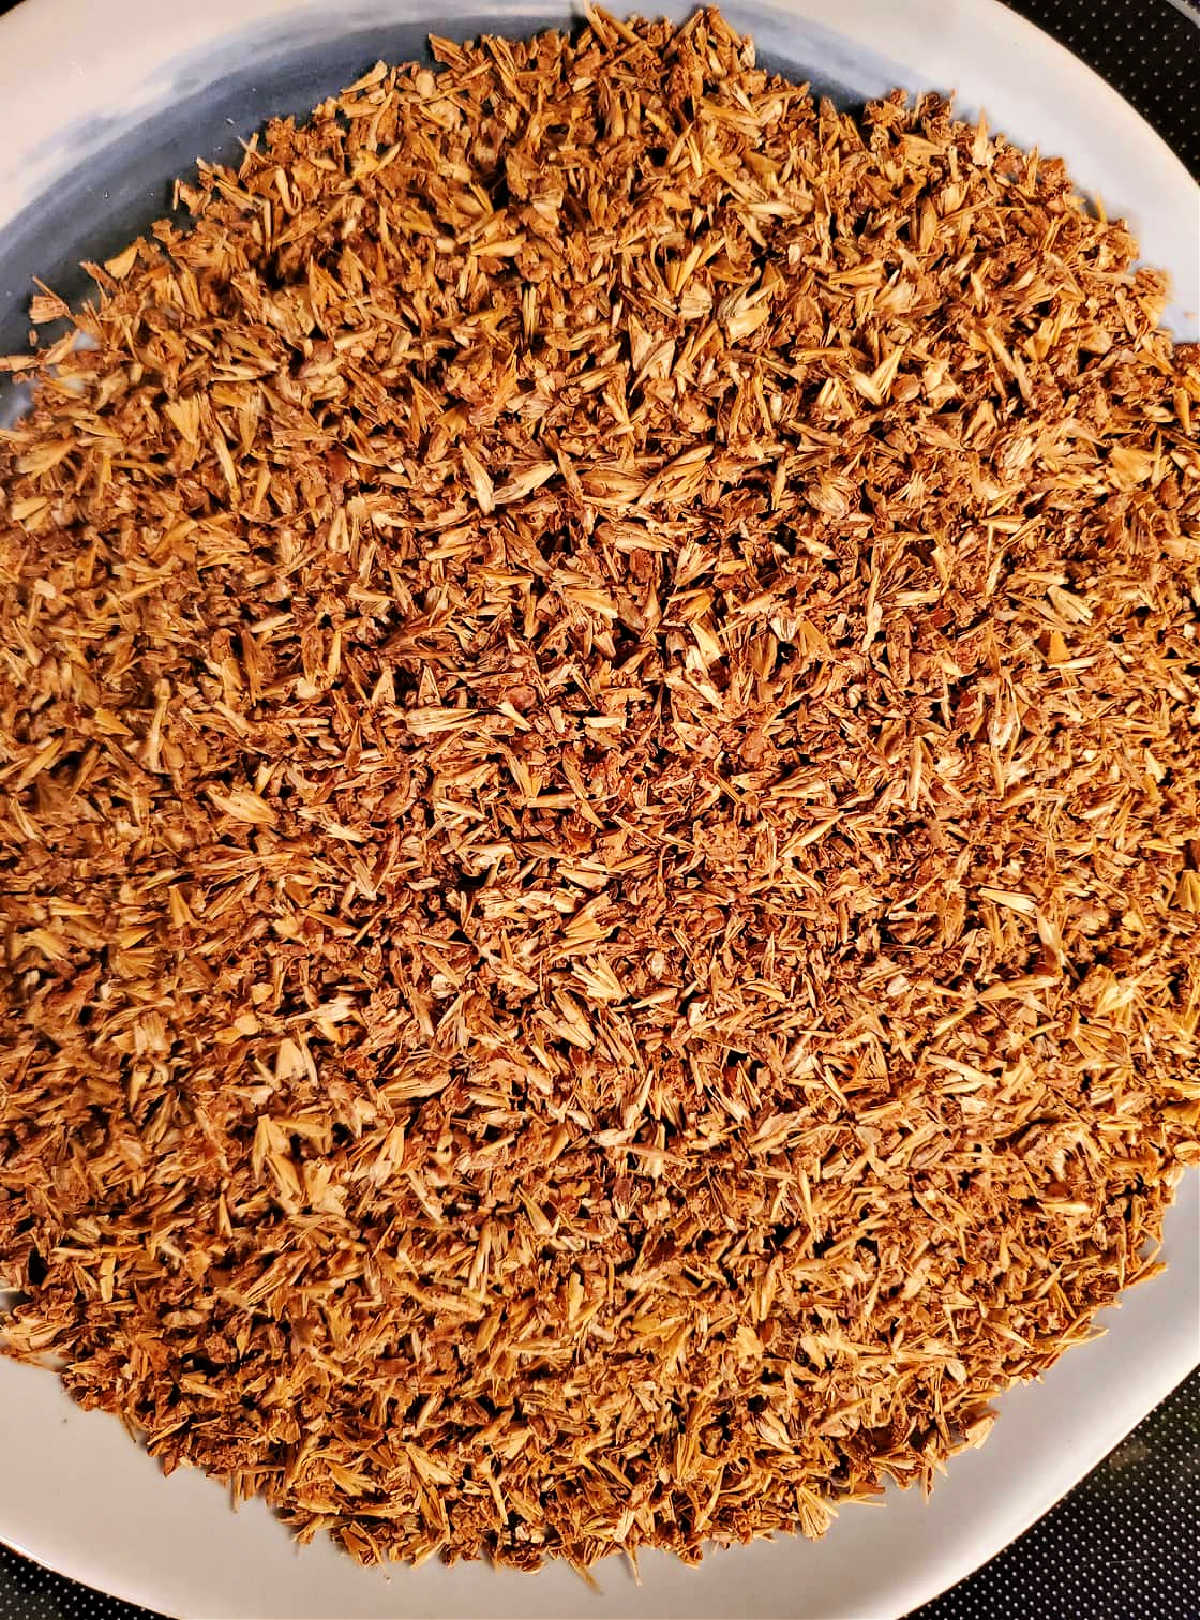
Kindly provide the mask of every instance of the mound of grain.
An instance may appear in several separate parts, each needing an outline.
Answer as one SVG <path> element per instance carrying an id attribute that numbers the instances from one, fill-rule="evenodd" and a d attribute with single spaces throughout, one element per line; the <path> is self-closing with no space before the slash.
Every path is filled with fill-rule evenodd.
<path id="1" fill-rule="evenodd" d="M 48 351 L 7 362 L 36 383 L 35 409 L 0 445 L 1 1272 L 26 1292 L 4 1329 L 10 1353 L 53 1357 L 77 1400 L 118 1412 L 169 1468 L 186 1459 L 272 1501 L 303 1538 L 327 1527 L 357 1558 L 491 1555 L 521 1565 L 661 1544 L 683 1553 L 785 1527 L 820 1533 L 833 1502 L 919 1479 L 987 1427 L 990 1398 L 1087 1335 L 1094 1311 L 1147 1271 L 1164 1204 L 1196 1139 L 1200 997 L 1199 369 L 1156 325 L 1163 289 L 1123 227 L 1092 215 L 1061 168 L 953 120 L 941 100 L 891 97 L 855 120 L 755 68 L 752 47 L 709 11 L 680 28 L 597 16 L 577 37 L 434 45 L 442 71 L 379 66 L 302 128 L 274 123 L 235 172 L 207 168 L 179 193 L 191 215 L 93 271 L 101 297 Z"/>

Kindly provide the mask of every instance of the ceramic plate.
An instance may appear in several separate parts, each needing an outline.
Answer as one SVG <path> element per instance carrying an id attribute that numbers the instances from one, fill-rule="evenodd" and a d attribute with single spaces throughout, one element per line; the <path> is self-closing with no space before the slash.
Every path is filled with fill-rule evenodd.
<path id="1" fill-rule="evenodd" d="M 326 1544 L 300 1552 L 260 1503 L 232 1512 L 222 1489 L 186 1470 L 166 1480 L 111 1417 L 76 1411 L 50 1373 L 0 1361 L 0 1539 L 83 1582 L 172 1615 L 247 1620 L 380 1620 L 384 1617 L 695 1617 L 894 1620 L 974 1569 L 1035 1520 L 1200 1361 L 1200 1176 L 1186 1177 L 1166 1226 L 1167 1271 L 1100 1318 L 1105 1335 L 1069 1353 L 1041 1383 L 1010 1392 L 986 1447 L 955 1459 L 931 1502 L 894 1492 L 880 1506 L 847 1508 L 820 1545 L 788 1537 L 712 1554 L 695 1570 L 662 1555 L 643 1556 L 641 1589 L 616 1559 L 601 1567 L 595 1591 L 561 1566 L 530 1576 L 476 1565 L 364 1571 Z M 200 155 L 225 158 L 270 113 L 303 114 L 381 55 L 394 60 L 421 54 L 424 33 L 531 32 L 571 15 L 541 0 L 423 1 L 215 0 L 171 7 L 154 0 L 28 0 L 0 22 L 0 351 L 24 346 L 30 277 L 36 272 L 69 297 L 83 290 L 75 262 L 109 255 L 164 211 L 168 181 Z M 767 62 L 849 103 L 901 87 L 957 90 L 960 111 L 978 113 L 1021 144 L 1065 156 L 1077 181 L 1133 223 L 1148 260 L 1173 272 L 1170 324 L 1180 337 L 1200 334 L 1200 191 L 1158 137 L 1105 84 L 1052 41 L 991 0 L 764 0 L 724 8 L 734 24 L 753 33 Z M 641 9 L 682 16 L 688 8 L 647 0 Z"/>

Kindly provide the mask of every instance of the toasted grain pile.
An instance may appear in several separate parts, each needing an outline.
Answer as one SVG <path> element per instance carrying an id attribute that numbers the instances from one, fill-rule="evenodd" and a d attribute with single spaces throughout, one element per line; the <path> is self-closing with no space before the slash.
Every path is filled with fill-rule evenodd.
<path id="1" fill-rule="evenodd" d="M 11 1353 L 53 1357 L 77 1400 L 119 1412 L 169 1468 L 185 1459 L 268 1498 L 304 1538 L 326 1528 L 356 1557 L 572 1558 L 824 1527 L 837 1500 L 920 1479 L 987 1426 L 990 1398 L 1087 1335 L 1094 1311 L 1143 1274 L 1181 1163 L 1197 1153 L 1200 989 L 1200 369 L 1155 326 L 1164 288 L 1122 226 L 1094 217 L 1061 168 L 898 94 L 853 119 L 753 67 L 753 50 L 710 11 L 681 28 L 596 16 L 578 37 L 434 45 L 442 71 L 379 67 L 302 127 L 274 123 L 241 164 L 179 188 L 194 223 L 162 226 L 95 274 L 101 297 L 50 350 L 7 363 L 34 379 L 36 406 L 0 447 L 0 751 L 3 797 L 0 1272 L 25 1295 L 5 1326 Z"/>

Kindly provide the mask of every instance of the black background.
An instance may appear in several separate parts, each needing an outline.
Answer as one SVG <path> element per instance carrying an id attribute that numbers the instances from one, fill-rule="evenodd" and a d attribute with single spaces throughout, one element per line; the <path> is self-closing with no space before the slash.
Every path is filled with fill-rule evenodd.
<path id="1" fill-rule="evenodd" d="M 955 1589 L 910 1616 L 908 1620 L 1200 1620 L 1200 1375 L 1198 1371 L 1033 1529 Z M 1154 127 L 1200 178 L 1200 6 L 1181 0 L 1020 0 L 1013 8 L 1038 24 L 1104 76 Z M 0 1545 L 0 1620 L 136 1620 L 150 1613 L 99 1594 L 40 1568 Z M 654 12 L 653 0 L 645 0 L 643 10 Z M 0 0 L 0 14 L 12 6 Z"/>

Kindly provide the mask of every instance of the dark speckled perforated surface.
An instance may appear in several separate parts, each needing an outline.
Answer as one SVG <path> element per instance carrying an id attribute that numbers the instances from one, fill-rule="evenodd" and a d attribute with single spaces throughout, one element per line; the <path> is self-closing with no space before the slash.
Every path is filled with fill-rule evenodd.
<path id="1" fill-rule="evenodd" d="M 917 1613 L 909 1620 L 1200 1620 L 1200 1375 L 1198 1371 L 1032 1530 L 969 1579 Z M 1186 0 L 1023 0 L 1014 6 L 1105 76 L 1165 138 L 1196 176 L 1200 176 L 1200 8 Z M 56 1576 L 0 1545 L 0 1620 L 132 1620 L 148 1614 Z"/>

